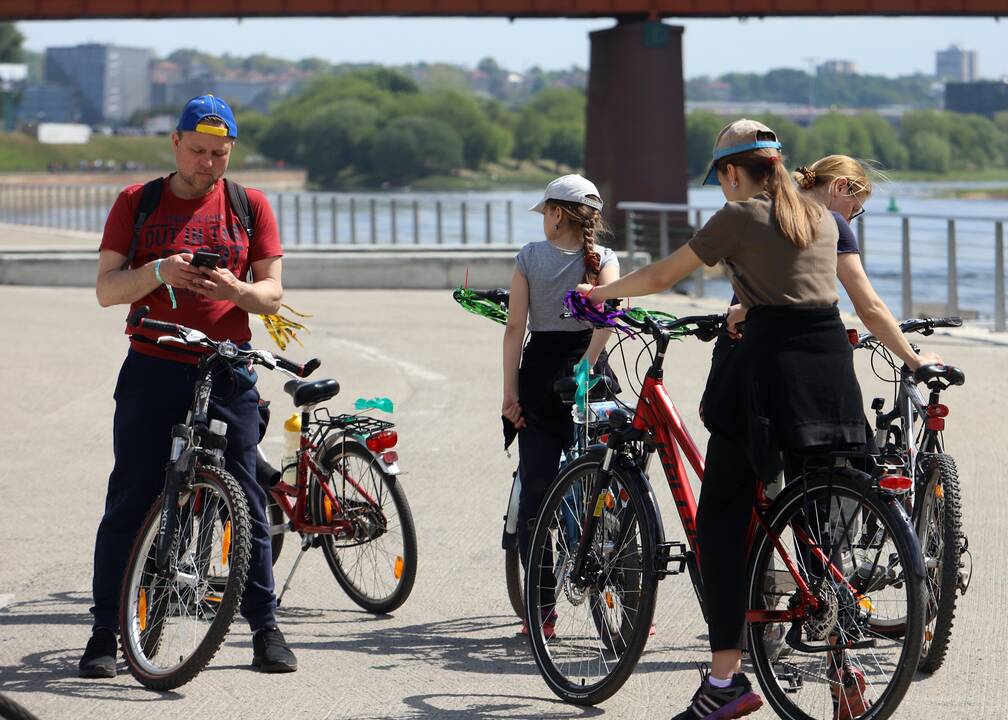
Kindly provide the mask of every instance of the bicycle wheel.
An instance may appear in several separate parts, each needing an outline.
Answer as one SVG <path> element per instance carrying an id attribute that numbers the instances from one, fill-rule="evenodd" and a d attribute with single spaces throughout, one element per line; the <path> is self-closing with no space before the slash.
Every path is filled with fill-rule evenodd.
<path id="1" fill-rule="evenodd" d="M 325 483 L 338 501 L 342 512 L 337 512 L 318 480 L 312 479 L 309 489 L 311 515 L 319 525 L 342 520 L 349 520 L 353 530 L 348 534 L 324 534 L 319 536 L 324 555 L 339 585 L 355 603 L 371 613 L 388 613 L 401 606 L 409 596 L 415 580 L 417 561 L 417 545 L 414 524 L 410 508 L 398 479 L 384 472 L 370 452 L 355 443 L 341 442 L 326 450 L 322 466 L 330 471 Z"/>
<path id="2" fill-rule="evenodd" d="M 654 527 L 653 507 L 635 482 L 628 482 L 617 468 L 597 504 L 590 495 L 600 468 L 599 457 L 585 457 L 564 469 L 547 493 L 535 524 L 526 579 L 526 613 L 535 662 L 550 689 L 565 701 L 583 705 L 594 705 L 613 695 L 632 673 L 644 649 L 653 617 L 657 585 L 654 571 L 655 541 L 652 534 L 641 529 Z M 587 583 L 577 583 L 568 576 L 582 539 L 581 528 L 590 506 L 601 514 L 587 553 Z"/>
<path id="3" fill-rule="evenodd" d="M 921 481 L 918 485 L 918 499 L 921 509 L 916 522 L 916 527 L 926 565 L 925 594 L 927 611 L 924 638 L 919 669 L 929 673 L 936 671 L 943 663 L 950 639 L 958 593 L 961 552 L 961 496 L 954 458 L 946 454 L 927 454 L 920 457 L 919 469 Z"/>
<path id="4" fill-rule="evenodd" d="M 515 613 L 523 621 L 525 617 L 524 606 L 524 594 L 522 578 L 523 574 L 520 558 L 520 553 L 516 545 L 505 550 L 505 577 L 507 590 L 510 603 Z"/>
<path id="5" fill-rule="evenodd" d="M 271 535 L 271 549 L 272 565 L 275 565 L 282 551 L 286 532 L 286 528 L 275 530 L 273 529 L 286 525 L 287 521 L 282 509 L 276 502 L 272 495 L 267 491 L 266 495 L 267 499 L 267 510 L 266 515 Z"/>
<path id="6" fill-rule="evenodd" d="M 250 553 L 250 532 L 247 502 L 242 488 L 232 476 L 218 467 L 200 466 L 196 471 L 190 488 L 178 499 L 176 530 L 166 573 L 157 572 L 155 557 L 162 505 L 160 497 L 147 515 L 130 554 L 120 598 L 119 619 L 123 652 L 131 673 L 143 686 L 163 691 L 179 687 L 194 678 L 214 656 L 225 637 L 240 602 L 248 572 Z"/>
<path id="7" fill-rule="evenodd" d="M 801 611 L 800 618 L 792 623 L 750 622 L 749 647 L 754 670 L 769 702 L 780 717 L 790 720 L 832 720 L 839 717 L 881 720 L 890 716 L 901 701 L 913 676 L 920 653 L 924 618 L 922 558 L 909 524 L 894 502 L 872 490 L 869 477 L 854 471 L 840 470 L 805 475 L 785 490 L 767 513 L 770 536 L 759 526 L 753 545 L 748 582 L 750 608 L 754 611 L 801 609 L 801 592 L 779 548 L 787 552 L 801 579 L 809 586 L 821 605 L 814 611 Z M 872 620 L 877 616 L 903 618 L 907 630 L 897 636 L 878 633 Z M 871 585 L 865 586 L 857 577 L 868 577 Z"/>

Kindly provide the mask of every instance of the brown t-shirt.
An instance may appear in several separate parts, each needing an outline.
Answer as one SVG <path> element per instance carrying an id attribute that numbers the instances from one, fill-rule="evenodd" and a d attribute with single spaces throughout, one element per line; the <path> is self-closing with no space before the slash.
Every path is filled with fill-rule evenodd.
<path id="1" fill-rule="evenodd" d="M 758 305 L 831 305 L 839 302 L 836 286 L 838 229 L 833 216 L 824 210 L 815 232 L 814 241 L 804 250 L 797 248 L 780 230 L 774 218 L 771 199 L 768 193 L 761 193 L 748 200 L 728 203 L 711 217 L 689 242 L 690 247 L 706 265 L 713 266 L 723 259 L 729 269 L 731 284 L 741 304 L 748 309 Z"/>

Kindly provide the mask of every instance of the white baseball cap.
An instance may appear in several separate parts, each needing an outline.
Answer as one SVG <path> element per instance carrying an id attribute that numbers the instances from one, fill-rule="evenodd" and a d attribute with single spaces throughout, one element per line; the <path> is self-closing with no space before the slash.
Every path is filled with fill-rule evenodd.
<path id="1" fill-rule="evenodd" d="M 546 202 L 552 200 L 569 201 L 583 204 L 600 211 L 603 206 L 601 199 L 601 195 L 594 183 L 579 174 L 570 174 L 558 178 L 550 182 L 547 186 L 542 200 L 530 209 L 530 211 L 544 213 Z"/>

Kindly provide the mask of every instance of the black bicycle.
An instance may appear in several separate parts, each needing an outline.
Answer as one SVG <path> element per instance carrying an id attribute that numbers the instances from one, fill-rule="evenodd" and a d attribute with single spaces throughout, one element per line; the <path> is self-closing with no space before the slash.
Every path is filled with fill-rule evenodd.
<path id="1" fill-rule="evenodd" d="M 164 490 L 145 518 L 130 554 L 120 598 L 119 619 L 122 649 L 131 674 L 144 686 L 161 691 L 176 688 L 193 679 L 213 658 L 227 633 L 241 599 L 249 569 L 251 532 L 247 499 L 238 481 L 223 468 L 227 426 L 223 421 L 208 418 L 209 401 L 215 378 L 230 373 L 235 366 L 251 363 L 304 378 L 320 365 L 317 359 L 302 366 L 266 351 L 240 348 L 229 340 L 214 341 L 198 330 L 145 317 L 149 310 L 145 305 L 129 314 L 128 327 L 140 327 L 166 333 L 156 342 L 177 344 L 207 353 L 199 360 L 193 399 L 186 421 L 172 427 L 170 459 L 166 468 Z"/>
<path id="2" fill-rule="evenodd" d="M 912 373 L 906 365 L 900 367 L 872 334 L 851 335 L 855 348 L 867 348 L 873 351 L 873 368 L 880 379 L 894 382 L 895 392 L 892 408 L 886 413 L 884 398 L 874 398 L 871 406 L 875 414 L 876 443 L 884 456 L 899 458 L 904 463 L 913 482 L 906 492 L 906 503 L 925 559 L 926 625 L 918 670 L 930 673 L 942 666 L 949 645 L 958 595 L 966 593 L 971 575 L 967 537 L 962 528 L 962 499 L 955 461 L 945 450 L 943 434 L 949 410 L 941 401 L 941 394 L 950 387 L 963 385 L 966 377 L 962 370 L 950 365 L 925 365 Z M 907 319 L 899 325 L 903 332 L 931 335 L 935 328 L 962 327 L 962 319 L 958 317 Z M 880 631 L 894 633 L 903 632 L 902 618 L 876 621 Z M 886 377 L 875 368 L 876 357 L 887 364 L 895 375 Z M 926 400 L 918 388 L 921 383 L 930 391 Z M 873 582 L 871 578 L 861 578 L 867 586 Z"/>

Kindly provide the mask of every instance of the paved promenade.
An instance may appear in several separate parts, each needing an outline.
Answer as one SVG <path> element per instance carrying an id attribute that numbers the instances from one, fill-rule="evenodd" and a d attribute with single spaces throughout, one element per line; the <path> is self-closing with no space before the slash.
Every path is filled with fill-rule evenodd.
<path id="1" fill-rule="evenodd" d="M 304 350 L 294 347 L 291 356 L 324 360 L 318 377 L 336 376 L 344 389 L 333 405 L 346 408 L 355 398 L 385 395 L 395 399 L 404 485 L 417 523 L 420 567 L 413 595 L 393 616 L 374 618 L 358 610 L 340 591 L 318 550 L 308 554 L 278 616 L 301 668 L 294 676 L 268 676 L 252 672 L 250 634 L 240 619 L 209 668 L 178 692 L 159 694 L 142 689 L 127 672 L 112 680 L 78 680 L 75 666 L 89 633 L 91 553 L 111 461 L 112 392 L 125 347 L 123 308 L 100 309 L 91 290 L 0 287 L 5 352 L 0 397 L 0 688 L 44 719 L 116 718 L 369 718 L 667 718 L 684 707 L 699 679 L 694 663 L 706 655 L 705 629 L 687 579 L 671 577 L 660 585 L 656 631 L 637 670 L 621 692 L 598 708 L 577 708 L 559 703 L 541 681 L 505 597 L 500 532 L 513 463 L 500 449 L 500 327 L 461 311 L 446 292 L 290 291 L 285 299 L 297 309 L 314 314 Z M 896 718 L 1004 718 L 1008 700 L 1003 658 L 1008 650 L 1008 573 L 996 568 L 1008 554 L 1008 490 L 1004 438 L 1004 379 L 1008 349 L 977 335 L 936 336 L 924 342 L 966 371 L 968 384 L 950 391 L 947 444 L 957 459 L 965 501 L 965 525 L 976 565 L 972 587 L 960 604 L 949 660 L 938 675 L 916 680 Z M 690 341 L 674 344 L 666 364 L 667 383 L 699 444 L 707 438 L 694 413 L 708 366 L 710 346 Z M 260 390 L 275 403 L 267 450 L 279 454 L 281 424 L 289 405 L 278 375 L 263 377 Z M 720 309 L 665 295 L 651 306 L 683 314 Z M 656 478 L 670 539 L 682 539 L 666 487 Z M 889 392 L 872 379 L 865 354 L 860 360 L 866 399 Z M 295 557 L 290 535 L 276 574 L 284 577 Z M 268 347 L 267 335 L 257 325 L 254 343 Z M 773 718 L 768 709 L 753 718 Z"/>

